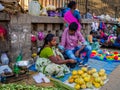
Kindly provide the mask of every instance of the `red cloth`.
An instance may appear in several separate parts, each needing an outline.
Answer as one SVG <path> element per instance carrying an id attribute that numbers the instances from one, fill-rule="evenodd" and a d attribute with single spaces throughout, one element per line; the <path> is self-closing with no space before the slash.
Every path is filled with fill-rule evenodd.
<path id="1" fill-rule="evenodd" d="M 5 27 L 4 29 L 1 25 L 0 27 L 0 36 L 5 36 L 6 34 L 6 32 Z"/>

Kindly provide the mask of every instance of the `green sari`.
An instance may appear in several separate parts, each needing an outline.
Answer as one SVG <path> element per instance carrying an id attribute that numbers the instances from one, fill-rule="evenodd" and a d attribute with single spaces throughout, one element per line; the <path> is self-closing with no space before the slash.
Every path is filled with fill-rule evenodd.
<path id="1" fill-rule="evenodd" d="M 36 63 L 36 67 L 37 71 L 41 72 L 46 75 L 49 76 L 56 75 L 54 76 L 58 78 L 64 76 L 65 74 L 70 73 L 70 70 L 69 69 L 65 64 L 59 65 L 52 62 L 47 58 L 44 58 L 38 57 Z M 56 54 L 60 56 L 61 56 L 62 59 L 64 59 L 63 55 L 55 48 L 52 49 L 55 56 L 56 56 Z"/>

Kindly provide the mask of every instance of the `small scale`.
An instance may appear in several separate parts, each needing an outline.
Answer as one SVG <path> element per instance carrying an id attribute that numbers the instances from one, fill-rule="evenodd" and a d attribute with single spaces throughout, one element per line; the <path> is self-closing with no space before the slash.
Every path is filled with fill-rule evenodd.
<path id="1" fill-rule="evenodd" d="M 5 72 L 1 74 L 1 82 L 3 83 L 7 83 L 5 84 L 9 83 L 13 83 L 16 82 L 26 79 L 30 78 L 29 77 L 29 72 L 28 68 L 24 66 L 23 68 L 23 66 L 18 68 L 20 68 L 20 70 L 19 74 L 16 74 L 12 72 Z"/>

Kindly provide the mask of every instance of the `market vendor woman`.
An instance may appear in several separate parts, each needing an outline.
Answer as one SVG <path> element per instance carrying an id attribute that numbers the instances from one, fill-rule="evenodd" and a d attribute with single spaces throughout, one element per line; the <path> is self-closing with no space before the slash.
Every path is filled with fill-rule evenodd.
<path id="1" fill-rule="evenodd" d="M 71 59 L 64 60 L 60 57 L 62 57 L 59 51 L 54 50 L 53 47 L 57 46 L 56 45 L 56 37 L 52 34 L 48 34 L 45 38 L 44 44 L 42 48 L 41 47 L 40 55 L 39 53 L 40 58 L 37 59 L 36 64 L 36 69 L 41 72 L 47 75 L 56 75 L 54 76 L 58 77 L 65 76 L 63 75 L 70 72 L 69 69 L 65 64 L 70 63 L 75 63 L 75 61 Z"/>

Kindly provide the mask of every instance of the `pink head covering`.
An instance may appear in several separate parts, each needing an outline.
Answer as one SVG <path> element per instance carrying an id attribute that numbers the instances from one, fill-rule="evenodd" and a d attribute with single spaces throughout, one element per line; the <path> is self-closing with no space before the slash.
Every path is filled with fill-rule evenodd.
<path id="1" fill-rule="evenodd" d="M 81 30 L 81 26 L 77 19 L 73 16 L 72 12 L 70 10 L 66 12 L 64 16 L 64 20 L 70 25 L 72 22 L 76 22 L 78 25 L 78 30 Z"/>

